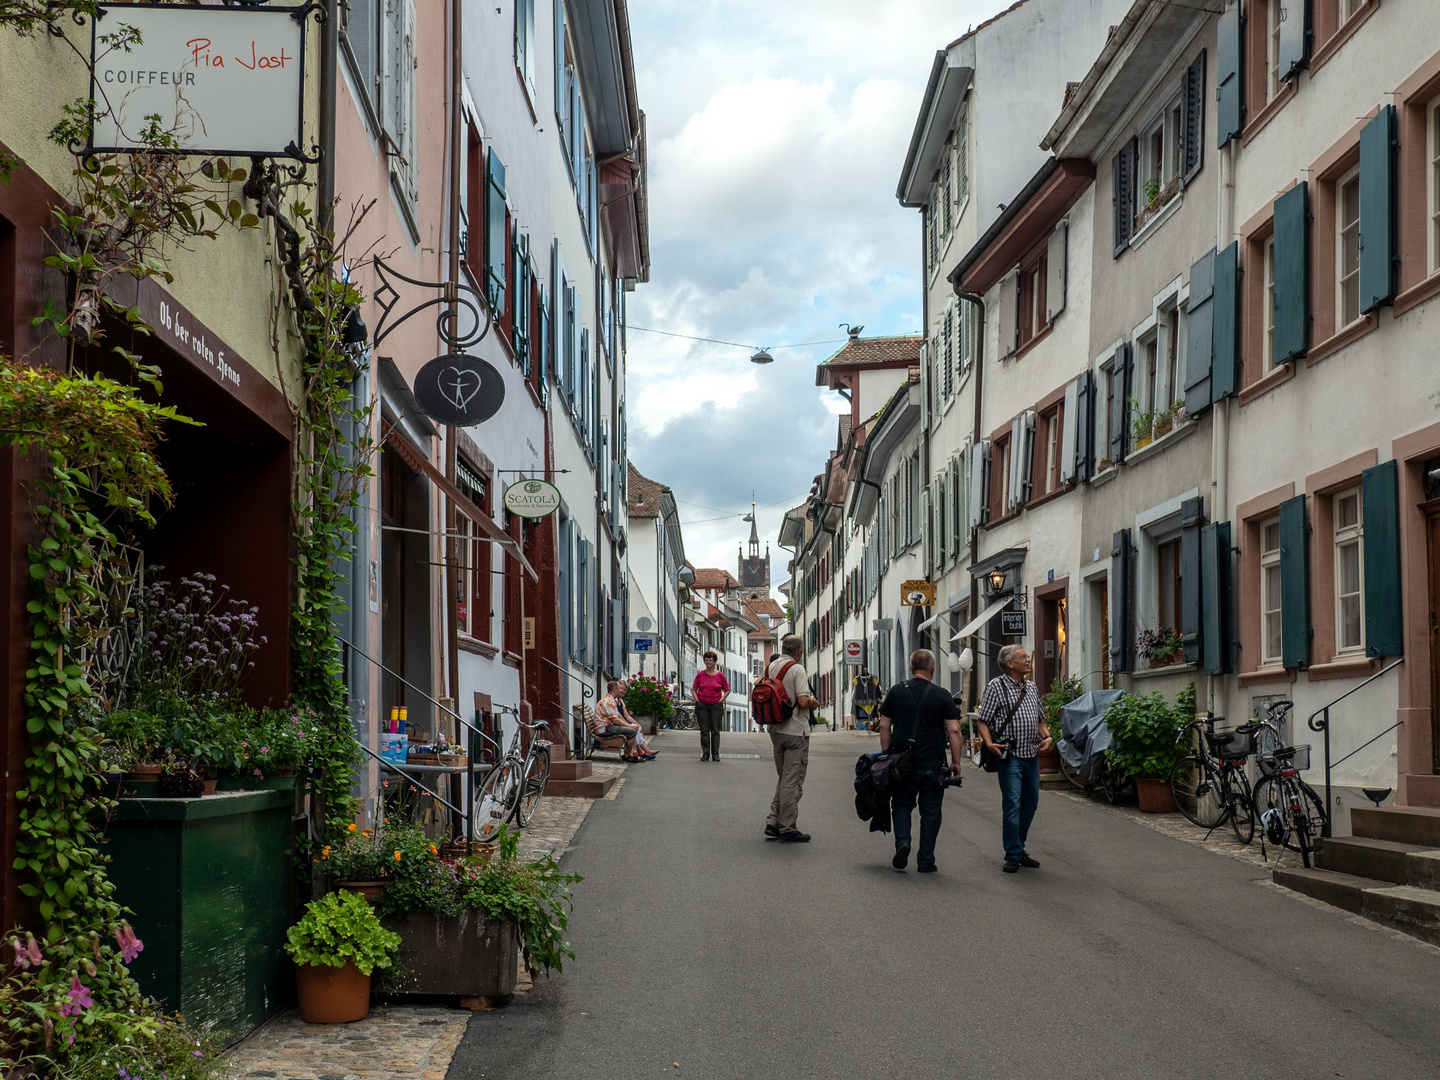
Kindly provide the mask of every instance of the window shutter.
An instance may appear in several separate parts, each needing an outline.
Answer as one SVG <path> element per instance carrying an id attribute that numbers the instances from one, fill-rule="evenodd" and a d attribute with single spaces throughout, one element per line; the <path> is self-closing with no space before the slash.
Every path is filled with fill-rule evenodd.
<path id="1" fill-rule="evenodd" d="M 1033 477 L 1032 473 L 1036 432 L 1036 413 L 1030 410 L 1022 418 L 1022 432 L 1019 481 L 1017 488 L 1018 505 L 1023 505 L 1029 502 L 1033 488 Z"/>
<path id="2" fill-rule="evenodd" d="M 924 486 L 920 493 L 921 564 L 928 578 L 933 568 L 934 546 L 933 512 L 935 505 L 933 482 Z"/>
<path id="3" fill-rule="evenodd" d="M 1181 513 L 1181 546 L 1180 555 L 1181 595 L 1180 630 L 1185 663 L 1198 663 L 1201 653 L 1201 614 L 1202 598 L 1200 564 L 1201 530 L 1204 524 L 1203 498 L 1197 497 L 1183 501 Z"/>
<path id="4" fill-rule="evenodd" d="M 549 344 L 549 362 L 552 378 L 558 383 L 562 381 L 564 362 L 564 334 L 565 318 L 564 313 L 565 289 L 563 261 L 559 239 L 552 239 L 552 263 L 550 281 L 550 295 L 553 306 L 548 313 L 553 336 Z"/>
<path id="5" fill-rule="evenodd" d="M 566 103 L 565 62 L 564 41 L 565 37 L 564 0 L 553 0 L 552 24 L 554 40 L 553 70 L 554 76 L 554 108 L 557 118 L 561 119 L 562 144 Z"/>
<path id="6" fill-rule="evenodd" d="M 1191 266 L 1187 306 L 1185 407 L 1190 414 L 1198 414 L 1211 404 L 1211 378 L 1215 305 L 1213 301 L 1215 274 L 1216 251 L 1213 249 Z"/>
<path id="7" fill-rule="evenodd" d="M 1006 506 L 1008 510 L 1015 510 L 1023 501 L 1023 491 L 1022 464 L 1025 430 L 1023 413 L 1012 420 L 1008 449 L 1009 459 L 1009 489 L 1006 495 Z"/>
<path id="8" fill-rule="evenodd" d="M 1117 258 L 1127 248 L 1132 234 L 1134 211 L 1138 141 L 1133 137 L 1112 160 L 1113 255 Z"/>
<path id="9" fill-rule="evenodd" d="M 1240 0 L 1233 0 L 1220 15 L 1217 28 L 1217 146 L 1222 147 L 1241 132 L 1244 118 L 1242 60 L 1242 18 Z"/>
<path id="10" fill-rule="evenodd" d="M 1311 31 L 1311 0 L 1273 0 L 1281 3 L 1281 10 L 1279 30 L 1279 71 L 1282 80 L 1287 80 L 1295 76 L 1308 62 Z"/>
<path id="11" fill-rule="evenodd" d="M 988 518 L 989 462 L 991 443 L 987 440 L 975 445 L 971 450 L 969 490 L 967 494 L 969 501 L 968 523 L 971 529 L 977 528 L 985 523 Z"/>
<path id="12" fill-rule="evenodd" d="M 955 496 L 952 515 L 955 540 L 952 550 L 956 559 L 969 547 L 969 530 L 972 526 L 970 518 L 970 505 L 969 466 L 975 455 L 973 448 L 966 448 L 957 455 L 952 466 L 954 474 Z"/>
<path id="13" fill-rule="evenodd" d="M 1183 104 L 1182 137 L 1182 184 L 1187 187 L 1203 167 L 1205 126 L 1204 121 L 1205 88 L 1207 53 L 1203 50 L 1186 71 Z"/>
<path id="14" fill-rule="evenodd" d="M 1051 323 L 1064 310 L 1066 303 L 1068 228 L 1067 223 L 1061 223 L 1049 237 L 1047 253 L 1047 269 L 1046 322 Z"/>
<path id="15" fill-rule="evenodd" d="M 1306 352 L 1309 316 L 1308 289 L 1308 184 L 1303 181 L 1274 201 L 1274 363 L 1278 364 L 1302 355 Z"/>
<path id="16" fill-rule="evenodd" d="M 1095 376 L 1091 370 L 1085 370 L 1077 380 L 1076 406 L 1073 421 L 1068 419 L 1064 422 L 1075 430 L 1075 478 L 1078 482 L 1087 483 L 1093 478 L 1095 461 L 1094 444 Z"/>
<path id="17" fill-rule="evenodd" d="M 1231 669 L 1233 642 L 1231 627 L 1231 527 L 1229 521 L 1201 526 L 1200 560 L 1202 633 L 1201 654 L 1205 671 L 1211 675 L 1228 673 Z"/>
<path id="18" fill-rule="evenodd" d="M 1239 293 L 1238 241 L 1216 253 L 1214 264 L 1213 327 L 1212 334 L 1210 400 L 1216 402 L 1237 392 L 1239 358 L 1238 339 L 1239 326 L 1238 311 L 1240 298 Z"/>
<path id="19" fill-rule="evenodd" d="M 1398 465 L 1393 459 L 1366 470 L 1362 474 L 1363 554 L 1366 655 L 1374 658 L 1403 655 L 1402 594 L 1398 499 Z"/>
<path id="20" fill-rule="evenodd" d="M 1125 529 L 1114 533 L 1111 556 L 1111 631 L 1110 635 L 1111 669 L 1117 672 L 1129 672 L 1134 662 L 1134 619 L 1132 583 L 1134 552 L 1130 531 Z"/>
<path id="21" fill-rule="evenodd" d="M 920 383 L 921 415 L 920 421 L 922 430 L 928 430 L 932 411 L 930 397 L 936 382 L 929 369 L 930 365 L 930 359 L 926 343 L 922 343 L 920 349 L 919 367 Z"/>
<path id="22" fill-rule="evenodd" d="M 1282 665 L 1286 668 L 1308 667 L 1311 630 L 1309 611 L 1309 577 L 1307 525 L 1304 494 L 1281 503 L 1279 510 L 1282 643 Z"/>
<path id="23" fill-rule="evenodd" d="M 1360 141 L 1360 209 L 1359 232 L 1360 260 L 1360 311 L 1367 313 L 1392 300 L 1395 294 L 1396 247 L 1395 242 L 1396 206 L 1395 132 L 1396 128 L 1396 111 L 1394 105 L 1386 105 L 1362 130 Z"/>
<path id="24" fill-rule="evenodd" d="M 1000 360 L 1008 359 L 1016 351 L 1018 339 L 1018 293 L 1019 279 L 1017 273 L 1012 273 L 1004 278 L 999 287 L 997 330 L 999 341 Z"/>
<path id="25" fill-rule="evenodd" d="M 538 310 L 538 324 L 536 328 L 535 343 L 537 377 L 536 382 L 542 407 L 548 404 L 552 341 L 550 294 L 543 286 L 540 290 Z"/>
<path id="26" fill-rule="evenodd" d="M 1109 458 L 1114 465 L 1124 461 L 1129 440 L 1128 422 L 1129 414 L 1129 399 L 1131 394 L 1133 355 L 1130 343 L 1122 343 L 1116 350 L 1112 364 L 1112 376 L 1115 381 L 1113 398 L 1110 403 L 1109 430 Z"/>
<path id="27" fill-rule="evenodd" d="M 506 310 L 506 270 L 509 253 L 506 225 L 506 202 L 505 167 L 492 147 L 487 160 L 486 244 L 486 274 L 489 303 L 495 320 L 502 318 Z"/>
<path id="28" fill-rule="evenodd" d="M 1083 375 L 1067 384 L 1061 413 L 1062 437 L 1060 469 L 1061 481 L 1067 483 L 1075 479 L 1077 451 L 1077 424 L 1079 385 L 1085 379 Z"/>

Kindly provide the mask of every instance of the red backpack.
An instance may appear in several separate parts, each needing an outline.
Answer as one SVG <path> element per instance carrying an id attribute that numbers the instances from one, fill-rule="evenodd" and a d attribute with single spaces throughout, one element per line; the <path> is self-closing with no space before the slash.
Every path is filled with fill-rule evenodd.
<path id="1" fill-rule="evenodd" d="M 768 676 L 758 681 L 752 689 L 750 696 L 752 716 L 758 726 L 765 727 L 781 724 L 790 718 L 796 705 L 790 701 L 782 680 L 796 661 L 790 660 L 784 665 L 776 676 Z"/>

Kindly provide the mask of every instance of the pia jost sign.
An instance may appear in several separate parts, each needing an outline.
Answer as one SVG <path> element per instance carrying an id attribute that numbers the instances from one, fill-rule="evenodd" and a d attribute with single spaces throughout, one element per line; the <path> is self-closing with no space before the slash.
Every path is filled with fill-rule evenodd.
<path id="1" fill-rule="evenodd" d="M 502 405 L 505 395 L 504 381 L 499 371 L 485 360 L 468 354 L 458 353 L 439 356 L 426 363 L 417 374 L 414 385 L 414 394 L 419 405 L 426 414 L 442 424 L 460 427 L 477 425 L 493 417 Z"/>
<path id="2" fill-rule="evenodd" d="M 561 496 L 557 487 L 547 481 L 532 479 L 525 479 L 512 484 L 505 490 L 504 504 L 509 513 L 526 518 L 543 518 L 559 509 L 561 502 Z"/>
<path id="3" fill-rule="evenodd" d="M 150 117 L 158 115 L 160 129 L 175 136 L 183 153 L 281 157 L 318 161 L 318 149 L 307 154 L 303 120 L 304 63 L 307 19 L 318 7 L 233 7 L 166 4 L 100 5 L 92 21 L 92 74 L 90 92 L 99 110 L 91 137 L 91 151 L 125 151 L 149 147 L 145 132 Z M 123 49 L 101 39 L 123 34 L 125 26 L 133 29 L 140 39 Z"/>

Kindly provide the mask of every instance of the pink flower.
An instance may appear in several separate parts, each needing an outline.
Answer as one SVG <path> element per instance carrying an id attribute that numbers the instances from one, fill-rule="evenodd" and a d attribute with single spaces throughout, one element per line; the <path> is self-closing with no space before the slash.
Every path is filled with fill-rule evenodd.
<path id="1" fill-rule="evenodd" d="M 263 775 L 262 770 L 258 768 L 253 770 L 253 775 L 259 777 Z"/>
<path id="2" fill-rule="evenodd" d="M 73 976 L 68 996 L 69 1001 L 61 1005 L 61 1015 L 66 1017 L 77 1016 L 87 1008 L 94 1006 L 89 990 L 79 982 L 78 976 Z"/>
<path id="3" fill-rule="evenodd" d="M 259 751 L 262 754 L 267 754 L 270 752 L 268 747 L 262 746 Z"/>
<path id="4" fill-rule="evenodd" d="M 123 962 L 129 965 L 144 948 L 144 944 L 127 922 L 123 922 L 115 931 L 115 937 L 121 950 Z"/>
<path id="5" fill-rule="evenodd" d="M 19 968 L 26 969 L 38 966 L 43 963 L 43 956 L 32 934 L 27 934 L 26 942 L 23 946 L 17 938 L 12 937 L 10 942 L 14 956 L 14 962 Z"/>

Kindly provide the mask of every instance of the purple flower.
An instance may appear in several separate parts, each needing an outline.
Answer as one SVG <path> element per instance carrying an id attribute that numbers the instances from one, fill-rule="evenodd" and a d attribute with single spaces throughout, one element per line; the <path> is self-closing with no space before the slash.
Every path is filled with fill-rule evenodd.
<path id="1" fill-rule="evenodd" d="M 129 965 L 143 949 L 144 945 L 128 922 L 123 922 L 115 930 L 114 935 L 121 950 L 123 962 Z"/>
<path id="2" fill-rule="evenodd" d="M 27 969 L 38 966 L 43 963 L 43 956 L 32 934 L 27 934 L 26 944 L 22 945 L 17 938 L 12 937 L 11 943 L 15 964 L 23 969 Z"/>
<path id="3" fill-rule="evenodd" d="M 253 775 L 258 777 L 263 775 L 262 770 L 258 768 L 253 770 Z"/>
<path id="4" fill-rule="evenodd" d="M 94 1005 L 88 988 L 81 984 L 77 976 L 73 976 L 68 995 L 69 1001 L 61 1005 L 61 1015 L 66 1017 L 77 1016 L 86 1009 Z"/>

